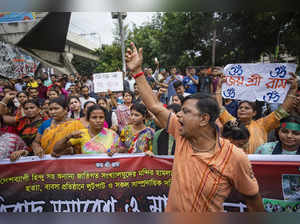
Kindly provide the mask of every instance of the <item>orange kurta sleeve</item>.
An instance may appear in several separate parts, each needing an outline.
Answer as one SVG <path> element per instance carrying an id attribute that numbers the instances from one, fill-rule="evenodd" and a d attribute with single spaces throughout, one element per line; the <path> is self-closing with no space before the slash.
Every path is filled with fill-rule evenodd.
<path id="1" fill-rule="evenodd" d="M 256 121 L 258 125 L 262 128 L 268 133 L 272 130 L 279 127 L 280 123 L 280 119 L 276 116 L 276 112 L 275 111 L 271 113 L 268 116 L 264 117 L 261 118 Z"/>
<path id="2" fill-rule="evenodd" d="M 234 156 L 235 158 L 231 161 L 234 161 L 234 165 L 232 168 L 232 181 L 234 186 L 236 190 L 242 194 L 249 196 L 253 196 L 257 194 L 259 191 L 259 187 L 253 171 L 251 165 L 251 164 L 247 156 L 242 150 L 235 148 L 235 152 Z"/>
<path id="3" fill-rule="evenodd" d="M 235 120 L 237 119 L 233 116 L 225 109 L 223 112 L 222 111 L 219 117 L 219 120 L 222 124 L 223 125 L 229 121 L 234 120 Z"/>

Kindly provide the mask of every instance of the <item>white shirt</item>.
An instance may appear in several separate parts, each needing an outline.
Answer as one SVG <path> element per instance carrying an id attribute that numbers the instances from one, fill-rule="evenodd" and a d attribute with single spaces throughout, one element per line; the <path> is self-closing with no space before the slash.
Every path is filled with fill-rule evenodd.
<path id="1" fill-rule="evenodd" d="M 92 81 L 88 79 L 85 83 L 83 83 L 84 86 L 88 86 L 89 88 L 89 92 L 91 92 L 89 93 L 94 92 L 94 86 Z"/>
<path id="2" fill-rule="evenodd" d="M 90 97 L 87 99 L 86 99 L 83 97 L 78 98 L 80 99 L 82 110 L 84 108 L 84 104 L 89 101 L 91 101 L 97 103 L 96 99 L 92 97 Z"/>
<path id="3" fill-rule="evenodd" d="M 112 117 L 111 118 L 112 122 L 112 126 L 118 126 L 118 122 L 116 113 L 114 112 L 112 112 Z"/>
<path id="4" fill-rule="evenodd" d="M 133 92 L 134 92 L 134 87 L 135 81 L 132 77 L 132 79 L 128 79 L 126 76 L 125 80 L 127 80 L 129 84 L 130 91 Z"/>

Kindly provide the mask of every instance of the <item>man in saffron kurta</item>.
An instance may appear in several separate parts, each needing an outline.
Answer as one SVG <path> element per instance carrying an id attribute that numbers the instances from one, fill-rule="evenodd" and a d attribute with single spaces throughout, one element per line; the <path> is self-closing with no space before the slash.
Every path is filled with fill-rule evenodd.
<path id="1" fill-rule="evenodd" d="M 230 193 L 233 187 L 241 193 L 245 195 L 254 195 L 258 194 L 258 185 L 252 171 L 251 166 L 245 153 L 240 149 L 236 147 L 227 140 L 217 137 L 217 141 L 214 154 L 206 153 L 200 153 L 194 152 L 190 143 L 183 137 L 179 134 L 180 124 L 175 115 L 171 114 L 168 126 L 168 132 L 175 138 L 176 142 L 175 156 L 172 174 L 172 179 L 166 211 L 191 212 L 217 212 L 223 210 L 223 203 Z"/>

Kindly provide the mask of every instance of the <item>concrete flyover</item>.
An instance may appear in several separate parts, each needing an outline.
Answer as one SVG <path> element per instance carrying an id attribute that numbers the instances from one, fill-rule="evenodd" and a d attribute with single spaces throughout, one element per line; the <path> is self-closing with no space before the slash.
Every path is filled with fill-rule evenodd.
<path id="1" fill-rule="evenodd" d="M 28 54 L 41 62 L 46 67 L 50 67 L 54 68 L 55 72 L 68 74 L 77 72 L 71 62 L 74 54 L 89 60 L 97 61 L 99 58 L 92 53 L 97 47 L 96 45 L 88 41 L 82 37 L 74 33 L 68 33 L 68 29 L 70 20 L 71 13 L 53 13 L 41 12 L 36 14 L 35 20 L 26 22 L 6 23 L 0 23 L 0 40 L 20 48 Z"/>

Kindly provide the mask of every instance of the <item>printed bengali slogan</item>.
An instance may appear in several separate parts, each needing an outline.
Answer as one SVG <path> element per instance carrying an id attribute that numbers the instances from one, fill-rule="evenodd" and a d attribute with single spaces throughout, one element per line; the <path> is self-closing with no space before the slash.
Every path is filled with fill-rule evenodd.
<path id="1" fill-rule="evenodd" d="M 222 96 L 225 98 L 254 101 L 256 100 L 263 101 L 270 103 L 282 103 L 286 95 L 289 88 L 288 80 L 292 77 L 290 76 L 289 72 L 295 72 L 296 68 L 294 64 L 235 64 L 231 65 L 227 65 L 224 70 L 225 72 L 226 83 L 222 87 Z"/>
<path id="2" fill-rule="evenodd" d="M 169 156 L 151 158 L 143 155 L 131 156 L 122 155 L 110 158 L 106 156 L 89 157 L 85 156 L 67 156 L 57 159 L 47 156 L 43 159 L 32 157 L 25 158 L 16 163 L 7 162 L 0 162 L 0 212 L 164 212 L 167 203 L 169 187 L 171 183 L 171 174 L 173 158 Z M 267 211 L 277 212 L 280 204 L 291 204 L 287 199 L 297 196 L 297 191 L 283 187 L 283 175 L 288 180 L 294 181 L 300 190 L 300 156 L 293 156 L 294 162 L 266 160 L 264 155 L 251 155 L 250 157 L 254 173 L 260 186 L 260 192 L 264 199 Z M 246 211 L 246 206 L 239 194 L 233 191 L 224 204 L 225 211 L 233 211 L 242 212 Z M 300 201 L 292 201 L 293 209 L 300 208 Z M 275 158 L 279 160 L 281 156 Z"/>

